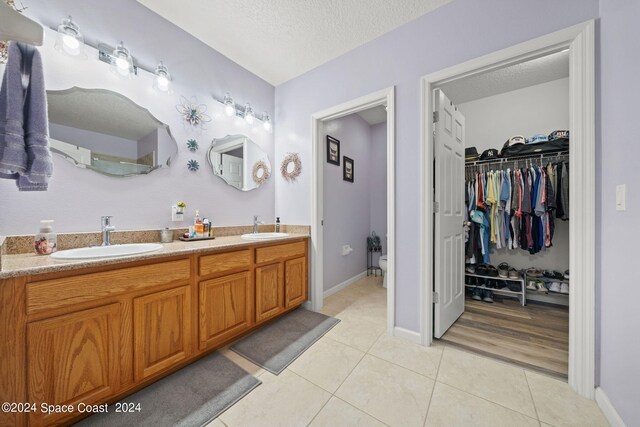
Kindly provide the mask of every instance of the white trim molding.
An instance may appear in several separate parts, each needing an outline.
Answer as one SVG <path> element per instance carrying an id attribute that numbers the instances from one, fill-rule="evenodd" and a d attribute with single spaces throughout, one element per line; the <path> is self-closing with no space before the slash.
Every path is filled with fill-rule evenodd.
<path id="1" fill-rule="evenodd" d="M 323 122 L 339 118 L 380 105 L 385 105 L 387 109 L 387 255 L 387 331 L 389 335 L 394 335 L 395 317 L 395 100 L 395 87 L 387 88 L 361 97 L 311 115 L 312 146 L 311 236 L 312 240 L 311 251 L 311 307 L 317 311 L 322 308 L 324 296 L 323 283 L 323 234 L 322 230 L 323 208 L 323 173 L 324 163 Z"/>
<path id="2" fill-rule="evenodd" d="M 323 297 L 326 298 L 343 289 L 363 278 L 367 276 L 367 271 L 364 271 L 338 284 L 327 290 L 323 291 Z"/>
<path id="3" fill-rule="evenodd" d="M 441 84 L 542 56 L 565 49 L 570 50 L 570 151 L 571 155 L 570 182 L 571 211 L 570 232 L 570 269 L 573 282 L 581 285 L 573 287 L 570 295 L 569 334 L 569 359 L 568 382 L 575 391 L 586 398 L 594 399 L 595 379 L 595 280 L 594 270 L 595 250 L 595 185 L 593 172 L 595 163 L 595 60 L 594 20 L 591 20 L 451 67 L 425 76 L 421 80 L 421 121 L 420 222 L 421 340 L 424 345 L 430 345 L 433 339 L 433 302 L 432 298 L 433 282 L 433 204 L 434 200 L 433 161 L 433 139 L 431 118 L 433 114 L 433 90 Z"/>
<path id="4" fill-rule="evenodd" d="M 597 387 L 595 391 L 595 398 L 596 402 L 602 411 L 605 417 L 611 426 L 612 427 L 627 427 L 623 420 L 614 407 L 610 401 L 608 397 L 601 387 Z"/>
<path id="5" fill-rule="evenodd" d="M 393 331 L 393 335 L 399 338 L 401 338 L 417 344 L 422 344 L 422 338 L 420 333 L 396 326 Z"/>

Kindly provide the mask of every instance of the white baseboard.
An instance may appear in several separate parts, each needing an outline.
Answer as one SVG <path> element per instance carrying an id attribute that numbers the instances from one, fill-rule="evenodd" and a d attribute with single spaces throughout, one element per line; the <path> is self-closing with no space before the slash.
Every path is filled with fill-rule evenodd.
<path id="1" fill-rule="evenodd" d="M 626 427 L 625 423 L 618 413 L 614 407 L 606 394 L 601 387 L 597 387 L 595 391 L 595 399 L 598 405 L 602 411 L 604 415 L 612 427 Z"/>
<path id="2" fill-rule="evenodd" d="M 331 295 L 343 289 L 361 279 L 366 277 L 367 272 L 365 271 L 344 281 L 323 292 L 323 298 L 326 298 Z"/>
<path id="3" fill-rule="evenodd" d="M 421 344 L 422 342 L 420 333 L 403 328 L 395 326 L 393 330 L 393 335 L 400 338 L 404 339 L 417 344 Z"/>

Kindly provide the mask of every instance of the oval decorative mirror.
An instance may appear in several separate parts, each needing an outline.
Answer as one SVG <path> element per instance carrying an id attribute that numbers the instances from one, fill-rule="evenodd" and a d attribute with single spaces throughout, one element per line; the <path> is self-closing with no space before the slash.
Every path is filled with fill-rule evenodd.
<path id="1" fill-rule="evenodd" d="M 248 137 L 244 135 L 228 135 L 223 138 L 214 139 L 207 153 L 207 158 L 214 174 L 222 179 L 228 184 L 242 191 L 250 191 L 265 183 L 271 175 L 271 166 L 267 154 L 255 143 Z"/>
<path id="2" fill-rule="evenodd" d="M 178 151 L 177 143 L 172 136 L 169 127 L 154 117 L 149 111 L 122 95 L 108 90 L 97 89 L 74 88 L 58 91 L 47 91 L 51 151 L 64 157 L 80 167 L 93 170 L 111 176 L 126 176 L 147 174 L 156 169 L 169 166 Z"/>

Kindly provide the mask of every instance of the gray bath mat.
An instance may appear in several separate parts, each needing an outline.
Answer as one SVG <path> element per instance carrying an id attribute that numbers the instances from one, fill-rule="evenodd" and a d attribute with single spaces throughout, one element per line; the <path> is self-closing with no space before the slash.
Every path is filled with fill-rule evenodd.
<path id="1" fill-rule="evenodd" d="M 230 349 L 272 373 L 278 375 L 301 354 L 341 320 L 301 308 L 278 319 L 232 345 Z"/>
<path id="2" fill-rule="evenodd" d="M 247 394 L 257 386 L 261 384 L 260 380 L 256 379 L 224 356 L 216 352 L 199 360 L 180 370 L 121 400 L 138 405 L 141 412 L 116 413 L 116 404 L 108 405 L 109 412 L 97 414 L 79 422 L 76 426 L 103 426 L 108 427 L 123 426 L 152 426 L 157 427 L 180 426 L 187 427 L 204 426 Z"/>

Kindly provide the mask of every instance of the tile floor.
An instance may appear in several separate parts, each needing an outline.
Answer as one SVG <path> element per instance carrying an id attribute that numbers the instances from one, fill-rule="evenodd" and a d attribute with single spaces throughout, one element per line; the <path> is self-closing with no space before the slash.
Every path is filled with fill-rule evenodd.
<path id="1" fill-rule="evenodd" d="M 227 349 L 222 350 L 226 356 L 260 379 L 263 383 L 212 422 L 208 427 L 279 426 L 523 426 L 608 426 L 607 422 L 595 402 L 583 399 L 572 391 L 565 382 L 504 363 L 469 353 L 438 343 L 428 348 L 386 335 L 386 292 L 379 277 L 368 277 L 325 299 L 324 313 L 340 318 L 341 322 L 303 354 L 278 376 L 273 375 Z"/>

